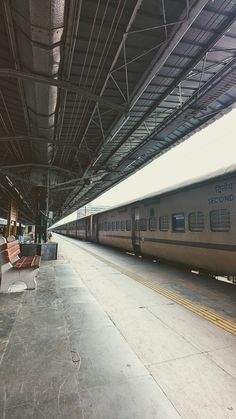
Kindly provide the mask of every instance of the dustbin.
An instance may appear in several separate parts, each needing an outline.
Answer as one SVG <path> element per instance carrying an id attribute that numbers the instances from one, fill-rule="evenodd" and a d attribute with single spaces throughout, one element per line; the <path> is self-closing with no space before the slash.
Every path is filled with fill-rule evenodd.
<path id="1" fill-rule="evenodd" d="M 37 244 L 37 254 L 40 255 L 42 260 L 55 260 L 57 259 L 57 255 L 58 243 L 56 242 L 49 242 L 47 243 Z"/>

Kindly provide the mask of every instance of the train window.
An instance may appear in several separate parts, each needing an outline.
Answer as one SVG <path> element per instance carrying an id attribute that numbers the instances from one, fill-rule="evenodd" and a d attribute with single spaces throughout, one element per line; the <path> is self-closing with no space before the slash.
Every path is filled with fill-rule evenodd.
<path id="1" fill-rule="evenodd" d="M 112 231 L 114 231 L 116 226 L 115 223 L 115 221 L 113 221 L 112 224 Z"/>
<path id="2" fill-rule="evenodd" d="M 140 225 L 140 220 L 139 219 L 135 219 L 135 231 L 139 231 Z"/>
<path id="3" fill-rule="evenodd" d="M 227 209 L 220 209 L 218 210 L 214 210 L 210 212 L 210 222 L 211 230 L 216 232 L 217 231 L 221 232 L 230 230 L 230 211 Z"/>
<path id="4" fill-rule="evenodd" d="M 157 229 L 157 221 L 156 217 L 152 216 L 149 218 L 149 230 L 152 231 L 156 231 Z"/>
<path id="5" fill-rule="evenodd" d="M 146 231 L 147 229 L 147 222 L 146 218 L 141 218 L 140 221 L 140 231 Z"/>
<path id="6" fill-rule="evenodd" d="M 131 220 L 126 220 L 126 231 L 131 231 Z"/>
<path id="7" fill-rule="evenodd" d="M 159 227 L 160 231 L 168 231 L 169 229 L 169 217 L 167 216 L 160 216 L 159 219 Z"/>
<path id="8" fill-rule="evenodd" d="M 150 217 L 154 217 L 155 215 L 155 209 L 154 208 L 150 208 Z"/>
<path id="9" fill-rule="evenodd" d="M 104 222 L 104 230 L 107 231 L 107 222 Z"/>
<path id="10" fill-rule="evenodd" d="M 119 231 L 120 229 L 120 222 L 118 221 L 116 221 L 116 231 Z"/>
<path id="11" fill-rule="evenodd" d="M 195 212 L 193 212 L 189 214 L 189 230 L 195 232 L 199 231 L 203 231 L 204 229 L 204 216 L 203 212 L 199 211 Z"/>
<path id="12" fill-rule="evenodd" d="M 174 231 L 181 232 L 185 231 L 185 217 L 184 213 L 179 213 L 177 214 L 173 214 L 172 217 L 172 230 Z"/>
<path id="13" fill-rule="evenodd" d="M 109 232 L 111 229 L 111 224 L 112 223 L 108 222 L 108 228 L 107 228 Z"/>
<path id="14" fill-rule="evenodd" d="M 121 223 L 121 231 L 125 231 L 125 221 L 122 220 Z"/>

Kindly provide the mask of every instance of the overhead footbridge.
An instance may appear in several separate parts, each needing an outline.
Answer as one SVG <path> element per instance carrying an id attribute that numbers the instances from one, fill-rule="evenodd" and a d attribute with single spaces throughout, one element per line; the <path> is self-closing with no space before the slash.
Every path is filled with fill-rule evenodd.
<path id="1" fill-rule="evenodd" d="M 235 23 L 236 5 L 235 0 L 158 0 L 125 0 L 121 1 L 105 0 L 68 1 L 64 0 L 2 0 L 0 7 L 0 186 L 1 217 L 6 216 L 10 200 L 14 200 L 20 208 L 20 220 L 34 223 L 40 213 L 47 218 L 50 211 L 55 221 L 67 215 L 119 182 L 194 133 L 231 110 L 234 105 L 236 96 L 236 27 Z"/>

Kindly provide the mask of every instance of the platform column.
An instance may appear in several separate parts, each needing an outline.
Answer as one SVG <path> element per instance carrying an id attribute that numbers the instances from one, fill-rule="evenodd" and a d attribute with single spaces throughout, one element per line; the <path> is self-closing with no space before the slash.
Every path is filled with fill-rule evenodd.
<path id="1" fill-rule="evenodd" d="M 18 211 L 18 206 L 15 201 L 11 200 L 10 200 L 9 204 L 8 217 L 6 229 L 6 237 L 10 236 L 11 234 L 11 223 L 14 222 L 13 233 L 13 234 L 16 238 L 17 230 Z"/>
<path id="2" fill-rule="evenodd" d="M 47 217 L 45 199 L 45 195 L 41 194 L 40 193 L 37 205 L 37 212 L 35 228 L 35 242 L 41 244 L 39 243 L 43 243 L 47 241 Z"/>
<path id="3" fill-rule="evenodd" d="M 16 238 L 17 232 L 17 223 L 18 222 L 14 221 L 13 228 L 13 234 Z"/>

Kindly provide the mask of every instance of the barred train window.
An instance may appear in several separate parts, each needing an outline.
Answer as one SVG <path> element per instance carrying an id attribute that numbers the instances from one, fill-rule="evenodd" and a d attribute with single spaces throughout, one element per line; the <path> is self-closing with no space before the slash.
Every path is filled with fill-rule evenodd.
<path id="1" fill-rule="evenodd" d="M 116 230 L 115 229 L 115 221 L 113 221 L 112 224 L 112 231 Z"/>
<path id="2" fill-rule="evenodd" d="M 146 218 L 141 218 L 140 221 L 140 231 L 146 231 L 147 229 L 147 222 Z"/>
<path id="3" fill-rule="evenodd" d="M 227 209 L 221 209 L 217 210 L 214 210 L 210 212 L 210 222 L 211 230 L 216 232 L 217 231 L 221 232 L 225 231 L 229 231 L 231 226 L 230 225 L 230 211 Z"/>
<path id="4" fill-rule="evenodd" d="M 179 213 L 177 214 L 173 214 L 172 217 L 172 230 L 174 231 L 181 232 L 185 231 L 185 217 L 184 213 Z"/>
<path id="5" fill-rule="evenodd" d="M 108 231 L 110 231 L 111 230 L 110 225 L 112 223 L 108 222 Z"/>
<path id="6" fill-rule="evenodd" d="M 126 220 L 126 231 L 131 231 L 131 220 Z"/>
<path id="7" fill-rule="evenodd" d="M 153 216 L 149 218 L 149 230 L 152 231 L 156 231 L 157 229 L 157 221 L 156 217 Z"/>
<path id="8" fill-rule="evenodd" d="M 117 232 L 120 228 L 120 222 L 118 221 L 116 221 L 116 230 Z"/>
<path id="9" fill-rule="evenodd" d="M 203 231 L 204 229 L 204 216 L 203 212 L 199 211 L 195 212 L 193 212 L 189 214 L 189 230 L 195 232 L 199 231 Z"/>
<path id="10" fill-rule="evenodd" d="M 155 215 L 155 209 L 154 208 L 150 208 L 150 217 L 154 217 Z"/>
<path id="11" fill-rule="evenodd" d="M 121 223 L 121 231 L 125 231 L 125 221 L 122 220 Z"/>
<path id="12" fill-rule="evenodd" d="M 160 231 L 168 231 L 169 229 L 169 217 L 167 216 L 160 216 L 159 219 L 159 227 Z"/>

